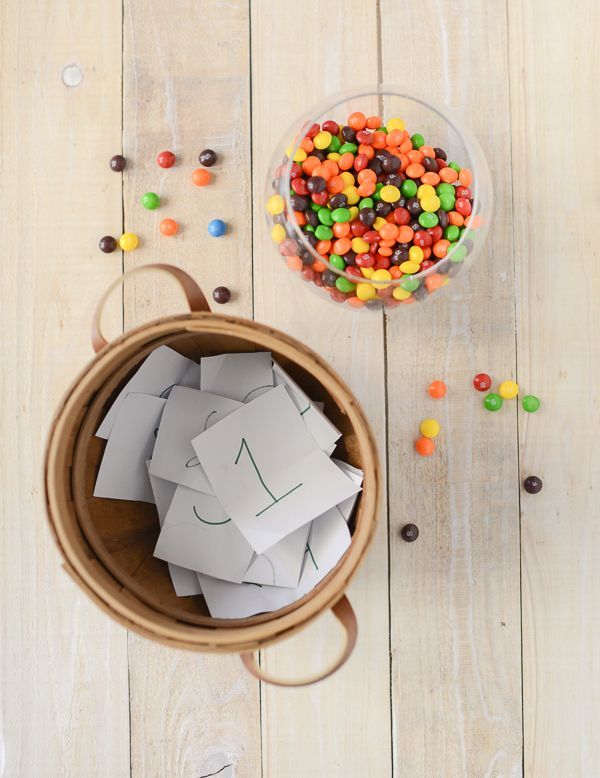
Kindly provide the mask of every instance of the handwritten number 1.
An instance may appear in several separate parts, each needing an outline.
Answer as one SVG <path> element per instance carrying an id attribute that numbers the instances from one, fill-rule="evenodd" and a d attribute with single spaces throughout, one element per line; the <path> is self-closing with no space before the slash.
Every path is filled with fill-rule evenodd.
<path id="1" fill-rule="evenodd" d="M 279 497 L 276 497 L 269 488 L 265 482 L 255 461 L 251 451 L 244 437 L 242 439 L 241 444 L 234 463 L 237 465 L 241 457 L 244 448 L 262 486 L 273 501 L 273 502 L 258 512 L 256 518 L 282 500 L 287 496 L 303 485 L 301 482 Z"/>

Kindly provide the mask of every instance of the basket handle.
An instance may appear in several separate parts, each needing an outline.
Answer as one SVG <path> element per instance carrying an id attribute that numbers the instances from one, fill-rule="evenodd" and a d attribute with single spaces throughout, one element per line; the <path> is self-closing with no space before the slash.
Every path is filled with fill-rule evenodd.
<path id="1" fill-rule="evenodd" d="M 124 273 L 111 283 L 100 299 L 94 312 L 92 323 L 92 345 L 96 354 L 108 345 L 100 329 L 100 320 L 104 307 L 109 296 L 115 288 L 123 284 L 126 279 L 137 273 L 150 270 L 156 270 L 170 274 L 178 281 L 185 295 L 191 312 L 210 312 L 210 308 L 204 294 L 198 285 L 189 274 L 176 266 L 163 263 L 155 263 L 136 267 Z"/>
<path id="2" fill-rule="evenodd" d="M 245 652 L 240 655 L 242 662 L 247 670 L 257 679 L 270 684 L 282 687 L 298 687 L 307 686 L 318 682 L 330 676 L 343 666 L 352 653 L 357 639 L 358 627 L 355 613 L 347 597 L 343 595 L 330 609 L 344 628 L 346 635 L 346 640 L 343 652 L 330 667 L 314 676 L 299 680 L 282 680 L 266 673 L 259 667 L 252 652 Z"/>

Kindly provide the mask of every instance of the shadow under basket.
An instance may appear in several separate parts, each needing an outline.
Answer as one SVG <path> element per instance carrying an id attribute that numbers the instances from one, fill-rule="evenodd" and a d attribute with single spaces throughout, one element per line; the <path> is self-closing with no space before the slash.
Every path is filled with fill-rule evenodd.
<path id="1" fill-rule="evenodd" d="M 192 313 L 160 319 L 128 332 L 107 345 L 99 331 L 100 312 L 109 292 L 130 274 L 120 277 L 102 297 L 93 322 L 93 345 L 99 353 L 75 381 L 60 405 L 51 430 L 46 453 L 45 480 L 48 518 L 67 570 L 81 588 L 107 613 L 129 629 L 168 646 L 206 652 L 239 652 L 246 666 L 255 676 L 280 685 L 304 685 L 328 676 L 349 657 L 356 638 L 356 619 L 344 591 L 359 565 L 375 532 L 380 484 L 376 448 L 367 420 L 347 386 L 317 354 L 287 335 L 253 321 L 211 313 L 199 286 L 184 272 L 169 265 L 150 265 L 131 271 L 164 270 L 177 278 L 185 293 Z M 342 433 L 334 456 L 364 470 L 364 481 L 350 525 L 352 536 L 350 547 L 334 569 L 307 595 L 281 610 L 241 619 L 218 619 L 210 617 L 203 596 L 176 597 L 166 563 L 152 556 L 160 530 L 155 505 L 93 497 L 93 490 L 106 442 L 94 433 L 120 390 L 149 354 L 163 344 L 192 359 L 231 352 L 268 351 L 313 400 L 325 402 L 325 413 Z M 347 631 L 344 652 L 333 666 L 316 677 L 298 682 L 282 681 L 265 676 L 255 662 L 252 652 L 293 634 L 330 607 Z"/>

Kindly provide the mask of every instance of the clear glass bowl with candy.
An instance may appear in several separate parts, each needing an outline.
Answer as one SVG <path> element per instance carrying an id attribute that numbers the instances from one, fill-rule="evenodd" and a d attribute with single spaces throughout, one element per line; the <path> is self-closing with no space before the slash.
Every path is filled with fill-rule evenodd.
<path id="1" fill-rule="evenodd" d="M 492 190 L 488 164 L 476 139 L 443 107 L 393 87 L 382 86 L 347 94 L 319 105 L 295 123 L 279 144 L 272 159 L 265 195 L 268 228 L 280 256 L 294 274 L 327 299 L 360 310 L 389 309 L 427 300 L 450 284 L 455 276 L 481 252 L 489 227 L 492 208 Z"/>

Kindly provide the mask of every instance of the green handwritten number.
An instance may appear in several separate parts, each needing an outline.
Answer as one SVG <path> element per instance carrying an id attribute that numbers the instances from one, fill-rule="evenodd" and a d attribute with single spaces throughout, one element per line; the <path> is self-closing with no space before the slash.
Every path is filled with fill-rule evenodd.
<path id="1" fill-rule="evenodd" d="M 202 522 L 209 525 L 222 525 L 227 523 L 231 521 L 231 518 L 228 518 L 222 521 L 209 521 L 200 516 L 197 511 L 195 506 L 193 506 L 193 511 L 196 517 Z"/>
<path id="2" fill-rule="evenodd" d="M 245 449 L 252 465 L 256 473 L 261 484 L 267 493 L 271 498 L 274 501 L 256 514 L 256 518 L 282 500 L 287 496 L 303 485 L 301 482 L 279 497 L 275 497 L 265 482 L 255 461 L 251 451 L 244 437 L 242 439 L 241 444 L 234 463 L 237 465 L 241 457 L 242 451 Z"/>
<path id="3" fill-rule="evenodd" d="M 306 545 L 305 554 L 307 553 L 309 554 L 314 565 L 316 570 L 320 569 L 319 568 L 317 564 L 312 551 L 309 544 L 307 543 Z"/>

